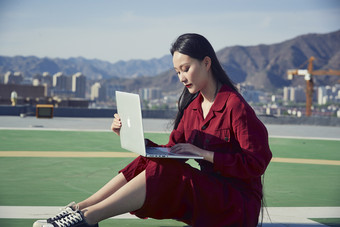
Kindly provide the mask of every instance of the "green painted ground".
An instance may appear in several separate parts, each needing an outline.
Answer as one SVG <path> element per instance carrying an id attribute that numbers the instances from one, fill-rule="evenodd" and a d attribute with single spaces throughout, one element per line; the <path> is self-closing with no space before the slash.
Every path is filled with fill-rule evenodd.
<path id="1" fill-rule="evenodd" d="M 22 158 L 0 157 L 0 205 L 31 206 L 62 206 L 67 204 L 71 201 L 80 201 L 93 193 L 109 180 L 122 168 L 130 162 L 133 158 Z M 296 206 L 300 207 L 307 206 L 340 206 L 340 166 L 280 163 L 273 162 L 269 166 L 265 176 L 265 194 L 268 206 L 289 207 Z M 119 144 L 119 138 L 110 132 L 88 132 L 17 130 L 0 130 L 0 151 L 123 151 Z M 340 160 L 340 141 L 311 140 L 303 139 L 284 139 L 270 138 L 270 144 L 274 157 Z M 106 220 L 100 226 L 158 226 L 184 226 L 179 222 L 163 220 Z M 28 226 L 32 225 L 32 220 L 18 220 L 0 219 L 0 226 Z M 161 144 L 167 143 L 168 134 L 148 134 L 145 136 Z M 327 219 L 318 221 L 325 223 L 332 221 L 336 224 L 340 223 L 338 219 Z"/>
<path id="2" fill-rule="evenodd" d="M 182 226 L 180 227 L 187 226 L 183 224 L 183 223 L 172 220 L 155 220 L 151 219 L 145 220 L 130 220 L 118 219 L 120 220 L 108 219 L 110 220 L 105 220 L 101 222 L 100 223 L 100 227 L 111 227 L 115 226 L 122 227 L 137 227 L 135 226 L 142 227 L 169 227 Z M 34 220 L 26 219 L 10 220 L 12 219 L 0 219 L 0 226 L 7 227 L 30 227 L 34 224 Z"/>
<path id="3" fill-rule="evenodd" d="M 126 151 L 120 148 L 120 142 L 118 136 L 111 132 L 92 132 L 70 131 L 47 131 L 25 130 L 0 130 L 0 151 L 112 151 L 121 152 Z M 154 142 L 162 144 L 167 143 L 168 139 L 168 134 L 146 133 L 146 138 L 152 138 Z"/>

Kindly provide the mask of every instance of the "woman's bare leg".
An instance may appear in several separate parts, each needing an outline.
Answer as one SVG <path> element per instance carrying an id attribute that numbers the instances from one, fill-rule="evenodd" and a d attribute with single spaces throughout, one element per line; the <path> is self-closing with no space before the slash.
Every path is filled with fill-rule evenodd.
<path id="1" fill-rule="evenodd" d="M 102 201 L 110 196 L 122 187 L 127 183 L 127 181 L 122 173 L 120 173 L 112 179 L 105 185 L 94 194 L 85 200 L 77 204 L 78 205 L 80 210 L 84 209 L 88 207 L 98 203 Z"/>
<path id="2" fill-rule="evenodd" d="M 93 224 L 97 223 L 102 220 L 118 215 L 133 211 L 138 209 L 142 207 L 144 203 L 146 195 L 146 183 L 145 170 L 142 172 L 114 193 L 105 199 L 100 202 L 88 207 L 83 210 L 86 220 L 89 224 Z"/>

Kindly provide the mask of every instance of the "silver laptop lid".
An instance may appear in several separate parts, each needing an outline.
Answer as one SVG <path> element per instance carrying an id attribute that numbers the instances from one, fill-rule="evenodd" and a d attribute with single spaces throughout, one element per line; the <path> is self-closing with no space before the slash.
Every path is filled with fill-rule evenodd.
<path id="1" fill-rule="evenodd" d="M 121 147 L 128 150 L 144 156 L 146 155 L 145 147 L 144 136 L 142 121 L 141 108 L 139 95 L 123 92 L 116 91 L 117 111 L 120 117 L 122 122 L 122 126 L 120 132 L 120 137 Z"/>

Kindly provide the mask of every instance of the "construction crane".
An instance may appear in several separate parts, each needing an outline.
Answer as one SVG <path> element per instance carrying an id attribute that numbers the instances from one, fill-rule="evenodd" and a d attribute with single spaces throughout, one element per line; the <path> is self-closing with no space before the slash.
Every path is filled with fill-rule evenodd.
<path id="1" fill-rule="evenodd" d="M 287 70 L 287 75 L 289 80 L 292 80 L 294 76 L 304 76 L 304 78 L 306 82 L 306 92 L 305 90 L 306 96 L 306 116 L 311 116 L 312 110 L 311 112 L 313 94 L 314 84 L 313 80 L 313 76 L 322 76 L 331 75 L 340 76 L 340 70 L 334 70 L 328 69 L 330 70 L 313 70 L 313 61 L 316 59 L 312 56 L 313 57 L 310 57 L 308 61 L 308 65 L 307 69 L 291 69 Z"/>

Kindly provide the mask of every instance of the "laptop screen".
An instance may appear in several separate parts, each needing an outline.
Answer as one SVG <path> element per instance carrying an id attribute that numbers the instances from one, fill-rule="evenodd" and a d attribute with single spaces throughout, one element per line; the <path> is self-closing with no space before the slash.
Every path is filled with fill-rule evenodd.
<path id="1" fill-rule="evenodd" d="M 142 121 L 142 117 L 140 100 L 139 95 L 130 93 L 116 91 L 117 110 L 122 122 L 122 127 L 120 133 L 120 139 L 122 148 L 123 148 L 141 155 L 145 156 L 145 148 L 144 135 Z"/>

